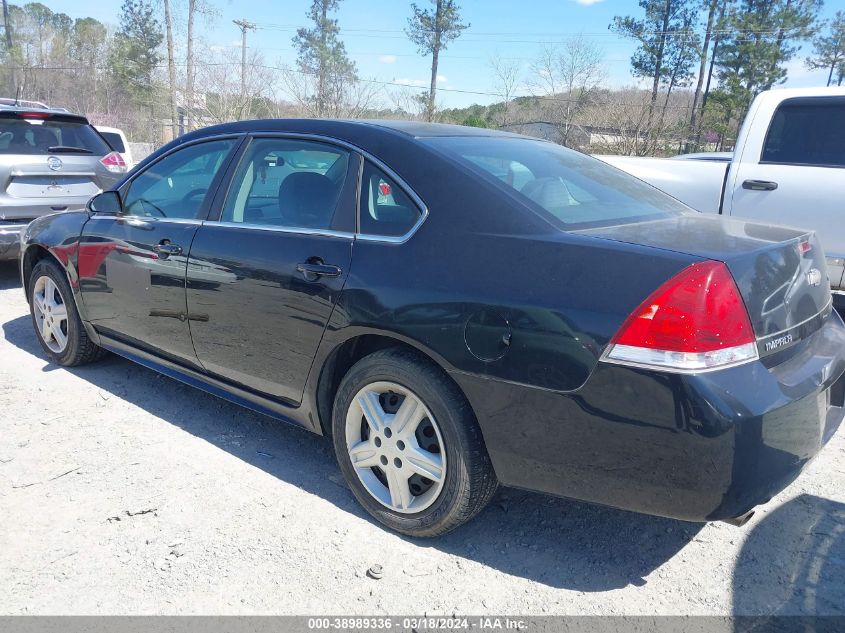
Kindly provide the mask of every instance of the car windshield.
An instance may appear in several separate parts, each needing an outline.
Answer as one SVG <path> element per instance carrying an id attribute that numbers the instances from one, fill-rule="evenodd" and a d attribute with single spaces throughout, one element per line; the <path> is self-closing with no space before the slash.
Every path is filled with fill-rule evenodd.
<path id="1" fill-rule="evenodd" d="M 68 121 L 56 121 L 37 119 L 30 120 L 14 117 L 16 118 L 0 118 L 0 154 L 35 155 L 72 152 L 79 153 L 88 153 L 98 156 L 108 154 L 110 150 L 107 145 L 91 126 L 83 123 Z"/>
<path id="2" fill-rule="evenodd" d="M 552 143 L 524 138 L 468 137 L 435 137 L 423 139 L 429 145 L 460 161 L 487 179 L 506 187 L 535 211 L 563 230 L 573 230 L 656 219 L 692 212 L 687 206 L 654 188 L 598 160 Z"/>

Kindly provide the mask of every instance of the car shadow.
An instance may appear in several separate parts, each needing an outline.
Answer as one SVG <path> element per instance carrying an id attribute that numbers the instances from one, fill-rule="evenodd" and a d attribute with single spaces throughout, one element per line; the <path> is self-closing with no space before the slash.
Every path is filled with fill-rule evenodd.
<path id="1" fill-rule="evenodd" d="M 806 616 L 845 615 L 845 504 L 807 494 L 803 494 L 778 507 L 754 525 L 744 542 L 733 573 L 733 613 L 737 615 Z M 755 622 L 763 630 L 772 630 L 763 622 Z"/>
<path id="2" fill-rule="evenodd" d="M 17 260 L 13 261 L 0 261 L 0 290 L 5 290 L 17 287 L 19 288 L 21 285 Z"/>
<path id="3" fill-rule="evenodd" d="M 511 489 L 501 489 L 488 508 L 468 524 L 441 538 L 430 540 L 403 538 L 416 546 L 440 550 L 487 565 L 508 574 L 523 577 L 554 587 L 595 593 L 647 582 L 643 579 L 678 552 L 701 530 L 702 525 L 643 515 Z M 330 442 L 296 427 L 285 425 L 168 378 L 114 355 L 98 363 L 68 370 L 106 393 L 115 395 L 253 465 L 278 478 L 328 500 L 340 508 L 377 525 L 357 504 L 337 467 Z M 33 333 L 28 315 L 1 324 L 6 340 L 26 352 L 41 358 L 45 357 Z M 44 371 L 52 371 L 58 367 L 49 363 Z"/>

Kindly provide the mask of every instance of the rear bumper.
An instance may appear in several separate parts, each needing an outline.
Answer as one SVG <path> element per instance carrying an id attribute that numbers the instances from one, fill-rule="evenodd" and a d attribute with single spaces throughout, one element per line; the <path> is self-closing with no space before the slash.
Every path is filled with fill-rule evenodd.
<path id="1" fill-rule="evenodd" d="M 84 210 L 90 198 L 89 196 L 75 196 L 47 198 L 43 197 L 22 197 L 20 198 L 7 196 L 0 200 L 0 210 L 4 218 L 10 222 L 20 221 L 26 223 L 37 217 L 63 212 Z"/>
<path id="2" fill-rule="evenodd" d="M 794 348 L 790 359 L 773 366 L 759 361 L 719 371 L 694 375 L 670 374 L 600 363 L 584 386 L 576 392 L 562 394 L 460 374 L 453 374 L 474 407 L 497 475 L 504 484 L 651 514 L 693 521 L 706 521 L 735 517 L 768 500 L 793 481 L 838 428 L 842 420 L 845 391 L 845 327 L 835 312 L 821 329 Z"/>
<path id="3" fill-rule="evenodd" d="M 15 260 L 20 254 L 20 234 L 29 223 L 36 218 L 62 212 L 84 210 L 89 198 L 76 196 L 70 197 L 42 198 L 13 198 L 6 196 L 0 202 L 0 211 L 5 219 L 5 223 L 0 223 L 0 261 Z"/>
<path id="4" fill-rule="evenodd" d="M 27 221 L 19 224 L 0 224 L 0 261 L 4 261 L 17 259 L 20 252 L 20 242 L 21 234 L 28 224 Z"/>

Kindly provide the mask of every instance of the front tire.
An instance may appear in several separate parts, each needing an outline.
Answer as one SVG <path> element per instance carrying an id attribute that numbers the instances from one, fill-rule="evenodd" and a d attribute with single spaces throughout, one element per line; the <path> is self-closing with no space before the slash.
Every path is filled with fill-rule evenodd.
<path id="1" fill-rule="evenodd" d="M 32 323 L 41 347 L 54 363 L 64 366 L 75 366 L 85 364 L 101 358 L 105 352 L 91 341 L 80 319 L 66 275 L 56 262 L 45 258 L 36 263 L 29 278 L 28 293 Z"/>
<path id="2" fill-rule="evenodd" d="M 332 424 L 334 449 L 342 472 L 354 495 L 365 509 L 382 524 L 401 533 L 417 537 L 441 536 L 471 519 L 486 506 L 497 488 L 497 481 L 473 413 L 462 394 L 437 366 L 410 350 L 391 348 L 366 356 L 351 368 L 342 381 L 335 399 Z"/>

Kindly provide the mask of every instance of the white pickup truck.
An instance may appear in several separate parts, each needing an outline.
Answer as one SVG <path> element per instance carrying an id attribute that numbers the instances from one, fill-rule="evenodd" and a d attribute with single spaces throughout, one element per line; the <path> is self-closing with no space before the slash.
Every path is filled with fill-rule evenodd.
<path id="1" fill-rule="evenodd" d="M 763 92 L 754 101 L 740 130 L 733 155 L 710 155 L 698 159 L 597 156 L 603 160 L 659 188 L 701 212 L 729 215 L 764 223 L 796 226 L 816 230 L 826 254 L 836 307 L 845 307 L 845 128 L 845 88 L 811 88 L 807 89 L 779 89 Z"/>

